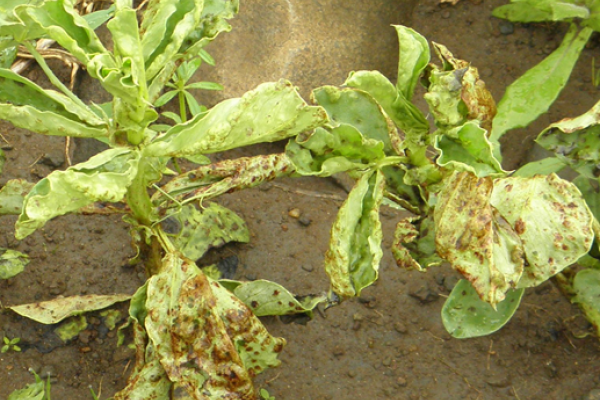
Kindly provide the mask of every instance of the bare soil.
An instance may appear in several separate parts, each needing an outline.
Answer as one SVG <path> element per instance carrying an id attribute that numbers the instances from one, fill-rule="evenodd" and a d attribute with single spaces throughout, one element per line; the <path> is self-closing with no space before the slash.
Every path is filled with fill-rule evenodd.
<path id="1" fill-rule="evenodd" d="M 397 268 L 389 250 L 397 215 L 391 210 L 383 209 L 384 254 L 378 283 L 365 291 L 360 298 L 315 314 L 314 320 L 288 320 L 277 318 L 263 318 L 268 329 L 275 335 L 285 337 L 288 343 L 281 355 L 282 366 L 260 375 L 256 383 L 278 399 L 412 399 L 559 399 L 563 400 L 596 399 L 600 390 L 600 347 L 597 338 L 581 335 L 590 329 L 577 308 L 569 303 L 550 282 L 528 291 L 514 318 L 500 331 L 488 337 L 464 340 L 453 339 L 443 329 L 440 313 L 445 298 L 459 277 L 447 266 L 432 269 L 426 273 L 408 272 Z M 270 279 L 282 284 L 299 295 L 327 291 L 328 283 L 322 265 L 334 217 L 346 192 L 331 179 L 290 179 L 222 197 L 219 202 L 239 213 L 247 222 L 253 237 L 249 244 L 232 244 L 211 253 L 199 263 L 206 264 L 234 255 L 240 259 L 236 279 Z M 127 263 L 133 253 L 126 224 L 117 216 L 94 216 L 72 215 L 57 218 L 22 242 L 13 239 L 15 217 L 0 217 L 0 246 L 26 252 L 32 260 L 24 273 L 0 283 L 0 303 L 7 306 L 79 294 L 132 293 L 146 280 L 142 266 Z M 134 353 L 125 346 L 117 347 L 115 330 L 109 330 L 99 312 L 88 314 L 88 329 L 65 345 L 53 332 L 56 327 L 39 325 L 4 309 L 0 314 L 0 337 L 21 337 L 22 352 L 0 353 L 0 400 L 33 380 L 28 368 L 52 379 L 52 399 L 90 400 L 89 385 L 105 400 L 124 386 L 132 365 Z M 455 6 L 441 5 L 435 0 L 421 0 L 413 9 L 411 26 L 429 39 L 445 44 L 456 56 L 472 61 L 498 100 L 507 85 L 559 45 L 566 28 L 561 25 L 513 25 L 491 17 L 491 10 L 505 1 L 462 0 Z M 541 153 L 532 149 L 535 135 L 550 122 L 582 113 L 592 106 L 600 92 L 591 84 L 592 58 L 598 55 L 598 39 L 594 38 L 579 60 L 569 84 L 552 109 L 529 128 L 509 134 L 504 140 L 505 168 L 514 168 Z M 7 160 L 0 184 L 16 177 L 36 181 L 54 169 L 65 169 L 64 138 L 44 137 L 1 123 L 0 128 Z M 231 157 L 282 150 L 279 144 L 230 152 L 220 157 Z M 76 141 L 74 151 L 75 162 L 84 160 L 98 149 Z M 85 82 L 77 88 L 82 97 L 96 99 Z M 301 209 L 302 220 L 288 216 L 292 207 Z M 43 83 L 40 72 L 35 68 L 28 73 Z M 127 315 L 127 303 L 115 307 Z M 397 50 L 390 49 L 389 57 L 397 60 Z M 395 71 L 382 69 L 392 80 Z"/>

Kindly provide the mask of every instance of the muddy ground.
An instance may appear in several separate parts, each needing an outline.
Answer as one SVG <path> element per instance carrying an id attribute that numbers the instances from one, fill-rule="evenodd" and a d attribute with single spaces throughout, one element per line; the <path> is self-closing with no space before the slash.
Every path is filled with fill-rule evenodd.
<path id="1" fill-rule="evenodd" d="M 281 355 L 282 366 L 264 373 L 255 381 L 279 400 L 314 399 L 565 399 L 597 399 L 600 391 L 600 347 L 597 339 L 590 336 L 579 338 L 590 328 L 579 313 L 550 282 L 527 292 L 515 317 L 500 331 L 488 337 L 465 340 L 452 339 L 443 328 L 439 311 L 458 276 L 447 267 L 434 268 L 424 274 L 397 269 L 389 251 L 393 229 L 398 217 L 392 210 L 383 210 L 385 252 L 378 283 L 364 291 L 362 297 L 317 314 L 311 322 L 264 318 L 265 324 L 272 334 L 285 337 L 289 343 Z M 236 255 L 239 260 L 237 279 L 267 278 L 280 283 L 298 294 L 321 292 L 329 287 L 321 265 L 328 241 L 330 227 L 345 191 L 331 180 L 284 180 L 218 200 L 244 217 L 252 233 L 252 243 L 231 245 L 209 254 L 206 263 Z M 0 245 L 27 253 L 32 260 L 25 272 L 0 284 L 0 302 L 5 306 L 79 294 L 133 293 L 145 280 L 142 265 L 130 266 L 127 261 L 133 254 L 126 225 L 116 216 L 69 216 L 57 218 L 21 243 L 13 238 L 14 217 L 0 218 Z M 115 330 L 110 331 L 100 313 L 90 313 L 88 329 L 65 346 L 48 326 L 39 325 L 5 310 L 0 313 L 0 337 L 21 337 L 22 353 L 8 352 L 0 355 L 0 399 L 33 380 L 27 369 L 31 368 L 52 379 L 52 399 L 90 400 L 89 385 L 105 400 L 123 387 L 132 364 L 132 352 L 125 347 L 116 347 Z M 444 44 L 459 57 L 473 62 L 498 100 L 507 85 L 558 46 L 566 27 L 559 25 L 513 25 L 491 17 L 492 8 L 506 1 L 461 0 L 456 6 L 440 5 L 434 0 L 422 0 L 400 22 L 408 24 L 430 39 Z M 599 92 L 592 84 L 592 58 L 599 55 L 596 37 L 583 52 L 568 86 L 550 111 L 529 128 L 510 133 L 504 140 L 505 168 L 514 168 L 539 153 L 532 149 L 532 140 L 540 130 L 552 121 L 584 112 L 597 100 Z M 55 169 L 65 168 L 64 139 L 31 134 L 3 123 L 0 127 L 4 140 L 1 144 L 8 158 L 0 183 L 16 177 L 36 181 Z M 223 158 L 281 150 L 281 145 L 233 151 Z M 74 161 L 84 160 L 95 150 L 78 141 L 74 149 Z M 244 12 L 252 12 L 252 5 L 242 6 L 239 21 L 233 21 L 234 29 L 248 29 Z M 95 99 L 85 83 L 76 89 L 82 97 Z M 301 209 L 302 221 L 292 218 L 287 214 L 292 207 Z M 231 65 L 237 61 L 218 55 L 217 65 Z M 392 79 L 395 71 L 387 64 L 380 68 Z M 219 95 L 252 89 L 243 85 Z M 377 41 L 380 27 L 374 28 L 372 41 Z M 34 78 L 41 74 L 34 68 L 27 73 Z M 117 307 L 125 316 L 127 303 Z M 325 57 L 315 49 L 313 57 Z M 397 59 L 393 48 L 388 56 Z M 393 1 L 382 2 L 393 8 Z M 368 29 L 361 37 L 370 37 Z"/>

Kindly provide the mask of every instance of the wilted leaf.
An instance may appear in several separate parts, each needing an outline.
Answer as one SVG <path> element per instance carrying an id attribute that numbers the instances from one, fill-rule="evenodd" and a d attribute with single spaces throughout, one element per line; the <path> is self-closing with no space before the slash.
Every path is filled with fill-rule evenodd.
<path id="1" fill-rule="evenodd" d="M 202 257 L 210 248 L 219 247 L 229 242 L 234 241 L 245 243 L 249 242 L 250 236 L 246 222 L 232 211 L 216 203 L 209 203 L 207 207 L 203 204 L 200 210 L 193 205 L 185 205 L 178 211 L 162 222 L 163 229 L 173 237 L 172 241 L 175 246 L 185 257 L 196 260 Z"/>
<path id="2" fill-rule="evenodd" d="M 17 215 L 21 213 L 24 199 L 27 194 L 35 185 L 23 179 L 13 179 L 6 182 L 5 186 L 0 189 L 0 215 Z"/>
<path id="3" fill-rule="evenodd" d="M 509 86 L 498 106 L 497 114 L 493 121 L 493 126 L 490 141 L 495 142 L 509 130 L 526 126 L 547 110 L 557 97 L 567 82 L 581 51 L 592 33 L 592 29 L 586 27 L 581 30 L 573 23 L 559 47 L 541 62 L 529 70 Z"/>
<path id="4" fill-rule="evenodd" d="M 293 173 L 295 169 L 289 158 L 284 154 L 273 154 L 251 157 L 243 157 L 231 160 L 225 160 L 213 164 L 205 165 L 174 178 L 170 181 L 158 192 L 153 197 L 153 202 L 158 203 L 168 199 L 162 192 L 168 193 L 171 197 L 190 202 L 198 199 L 201 201 L 210 199 L 222 194 L 253 187 L 276 178 L 287 176 Z"/>
<path id="5" fill-rule="evenodd" d="M 459 171 L 468 171 L 473 173 L 478 177 L 494 176 L 505 175 L 500 162 L 493 156 L 493 146 L 486 136 L 486 130 L 479 127 L 479 123 L 474 121 L 469 121 L 463 125 L 444 132 L 436 137 L 435 148 L 440 151 L 440 155 L 436 161 L 440 166 Z"/>
<path id="6" fill-rule="evenodd" d="M 412 223 L 414 218 L 406 218 L 397 223 L 394 235 L 394 241 L 392 245 L 392 252 L 398 266 L 407 269 L 424 270 L 416 260 L 414 260 L 409 250 L 403 246 L 403 244 L 410 243 L 419 237 L 419 232 Z"/>
<path id="7" fill-rule="evenodd" d="M 49 220 L 57 216 L 71 212 L 97 201 L 117 202 L 123 199 L 129 186 L 138 171 L 139 152 L 123 148 L 117 148 L 107 150 L 91 158 L 87 161 L 70 167 L 64 171 L 54 171 L 35 185 L 25 198 L 21 215 L 17 221 L 15 238 L 22 239 L 41 227 Z"/>
<path id="8" fill-rule="evenodd" d="M 367 287 L 377 279 L 379 265 L 382 255 L 381 244 L 382 236 L 381 223 L 379 219 L 379 209 L 382 199 L 385 182 L 381 170 L 365 172 L 357 182 L 339 211 L 331 230 L 331 235 L 329 248 L 325 256 L 325 269 L 330 278 L 332 290 L 339 296 L 346 297 L 359 296 L 363 288 Z"/>
<path id="9" fill-rule="evenodd" d="M 271 337 L 259 321 L 245 305 L 217 282 L 207 279 L 191 260 L 184 259 L 174 253 L 168 253 L 163 262 L 162 271 L 148 280 L 146 307 L 148 312 L 145 322 L 147 333 L 170 380 L 184 388 L 193 399 L 240 398 L 254 398 L 256 393 L 252 385 L 251 378 L 265 369 L 280 364 L 276 357 L 286 341 Z"/>
<path id="10" fill-rule="evenodd" d="M 580 306 L 586 317 L 593 325 L 596 331 L 596 334 L 600 336 L 600 270 L 594 269 L 586 269 L 577 273 L 573 281 L 573 288 L 575 295 L 572 300 L 572 301 Z"/>
<path id="11" fill-rule="evenodd" d="M 567 118 L 551 125 L 542 132 L 535 141 L 546 149 L 555 153 L 556 157 L 587 178 L 597 179 L 600 175 L 600 102 L 594 105 L 589 111 L 575 118 Z"/>
<path id="12" fill-rule="evenodd" d="M 487 89 L 484 81 L 480 79 L 477 68 L 472 67 L 470 63 L 457 58 L 443 45 L 433 42 L 433 46 L 438 56 L 443 63 L 443 71 L 454 71 L 456 76 L 460 77 L 460 97 L 466 109 L 466 113 L 465 117 L 469 120 L 479 121 L 481 127 L 487 131 L 491 130 L 492 120 L 496 114 L 496 104 L 491 94 Z M 447 89 L 451 91 L 457 89 L 452 82 Z M 461 113 L 464 111 L 459 109 Z"/>
<path id="13" fill-rule="evenodd" d="M 594 237 L 592 227 L 593 217 L 579 191 L 574 184 L 564 180 L 553 174 L 546 176 L 535 176 L 531 178 L 502 178 L 494 181 L 494 189 L 489 202 L 512 226 L 522 242 L 527 262 L 523 275 L 516 286 L 520 288 L 538 285 L 575 262 L 590 250 Z"/>
<path id="14" fill-rule="evenodd" d="M 13 250 L 0 248 L 0 279 L 8 279 L 22 272 L 24 268 L 29 262 L 29 258 L 26 254 Z"/>
<path id="15" fill-rule="evenodd" d="M 252 91 L 248 92 L 241 98 L 228 99 L 218 104 L 205 114 L 200 114 L 187 123 L 172 128 L 161 138 L 150 144 L 145 150 L 147 156 L 165 156 L 178 157 L 190 155 L 212 153 L 263 142 L 271 142 L 287 138 L 322 125 L 327 121 L 326 112 L 320 107 L 308 106 L 289 82 L 281 81 L 276 83 L 264 83 Z"/>
<path id="16" fill-rule="evenodd" d="M 478 178 L 469 172 L 461 172 L 453 175 L 446 183 L 444 189 L 440 192 L 434 214 L 436 230 L 436 242 L 438 254 L 449 262 L 469 280 L 481 298 L 493 306 L 503 300 L 508 289 L 515 287 L 523 271 L 524 261 L 521 239 L 509 224 L 490 204 L 493 187 L 492 178 Z"/>
<path id="17" fill-rule="evenodd" d="M 252 311 L 256 316 L 287 315 L 305 313 L 312 317 L 312 311 L 318 304 L 327 300 L 327 295 L 322 295 L 298 296 L 294 295 L 281 285 L 267 280 L 256 280 L 247 282 L 227 281 L 220 282 L 238 298 L 244 302 Z"/>
<path id="18" fill-rule="evenodd" d="M 68 317 L 78 315 L 87 312 L 102 309 L 119 302 L 125 301 L 131 299 L 130 295 L 119 294 L 117 295 L 86 295 L 65 297 L 53 300 L 8 307 L 7 308 L 19 314 L 28 318 L 44 324 L 54 324 Z"/>
<path id="19" fill-rule="evenodd" d="M 506 298 L 496 305 L 496 310 L 489 304 L 481 300 L 478 294 L 467 280 L 460 280 L 451 292 L 444 305 L 442 311 L 442 320 L 445 328 L 454 338 L 469 338 L 487 335 L 492 333 L 498 330 L 508 322 L 518 307 L 525 289 L 510 290 L 506 294 Z"/>

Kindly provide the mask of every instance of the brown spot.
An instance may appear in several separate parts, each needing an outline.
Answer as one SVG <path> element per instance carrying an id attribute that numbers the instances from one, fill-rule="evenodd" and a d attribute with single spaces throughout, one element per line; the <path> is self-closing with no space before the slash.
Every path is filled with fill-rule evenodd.
<path id="1" fill-rule="evenodd" d="M 275 296 L 277 296 L 281 293 L 277 290 L 274 290 L 273 295 Z"/>
<path id="2" fill-rule="evenodd" d="M 569 247 L 565 244 L 562 245 L 562 250 L 566 251 L 569 250 Z"/>
<path id="3" fill-rule="evenodd" d="M 514 185 L 508 184 L 510 185 L 507 185 L 505 189 L 507 191 L 505 192 L 510 192 L 512 190 L 513 186 Z"/>
<path id="4" fill-rule="evenodd" d="M 526 224 L 522 219 L 518 219 L 515 223 L 515 230 L 517 234 L 522 235 L 526 230 Z"/>
<path id="5" fill-rule="evenodd" d="M 257 308 L 259 304 L 257 301 L 253 301 L 252 300 L 251 305 L 253 308 Z"/>

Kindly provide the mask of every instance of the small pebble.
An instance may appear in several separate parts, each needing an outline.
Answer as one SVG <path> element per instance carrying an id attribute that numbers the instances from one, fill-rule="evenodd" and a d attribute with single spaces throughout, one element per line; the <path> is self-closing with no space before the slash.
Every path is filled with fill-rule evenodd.
<path id="1" fill-rule="evenodd" d="M 312 220 L 306 216 L 304 215 L 303 215 L 299 217 L 298 222 L 303 226 L 309 226 L 312 222 Z"/>
<path id="2" fill-rule="evenodd" d="M 390 366 L 392 362 L 392 358 L 391 357 L 387 357 L 382 361 L 382 365 L 386 367 L 389 367 Z"/>
<path id="3" fill-rule="evenodd" d="M 396 383 L 397 386 L 400 387 L 405 387 L 407 386 L 407 382 L 406 378 L 402 377 L 398 377 Z"/>
<path id="4" fill-rule="evenodd" d="M 404 334 L 408 332 L 408 330 L 406 326 L 401 322 L 398 321 L 394 323 L 394 329 L 399 333 L 400 333 Z"/>
<path id="5" fill-rule="evenodd" d="M 353 378 L 357 376 L 357 375 L 356 371 L 350 370 L 352 371 L 348 371 L 347 374 L 350 378 Z"/>
<path id="6" fill-rule="evenodd" d="M 81 348 L 78 350 L 82 353 L 86 353 L 91 351 L 91 347 L 87 346 Z"/>
<path id="7" fill-rule="evenodd" d="M 302 265 L 301 267 L 304 271 L 308 272 L 312 272 L 314 269 L 315 268 L 311 265 Z"/>
<path id="8" fill-rule="evenodd" d="M 286 224 L 282 224 L 281 227 L 281 228 L 284 232 L 288 231 L 288 226 Z"/>
<path id="9" fill-rule="evenodd" d="M 446 9 L 441 12 L 441 16 L 443 19 L 447 19 L 450 18 L 451 15 L 450 10 Z"/>
<path id="10" fill-rule="evenodd" d="M 337 345 L 339 346 L 335 346 L 332 352 L 334 356 L 339 357 L 345 354 L 345 351 L 341 346 Z"/>
<path id="11" fill-rule="evenodd" d="M 302 214 L 301 210 L 298 208 L 294 208 L 290 210 L 289 209 L 288 215 L 293 218 L 298 219 Z"/>
<path id="12" fill-rule="evenodd" d="M 505 35 L 509 35 L 513 33 L 514 31 L 514 25 L 512 22 L 505 20 L 501 20 L 499 24 L 499 29 L 501 34 Z"/>

